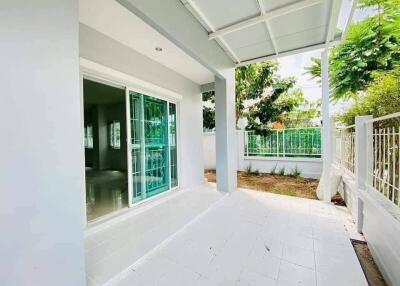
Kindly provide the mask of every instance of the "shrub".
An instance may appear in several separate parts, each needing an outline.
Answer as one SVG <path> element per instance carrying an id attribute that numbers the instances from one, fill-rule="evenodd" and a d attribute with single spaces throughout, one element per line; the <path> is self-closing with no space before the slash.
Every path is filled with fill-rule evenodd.
<path id="1" fill-rule="evenodd" d="M 246 175 L 259 175 L 260 173 L 258 169 L 254 170 L 252 168 L 252 164 L 250 163 L 246 168 L 245 166 L 245 171 L 244 169 Z"/>
<path id="2" fill-rule="evenodd" d="M 279 175 L 282 176 L 286 175 L 285 174 L 285 167 L 282 167 L 279 171 Z"/>
<path id="3" fill-rule="evenodd" d="M 292 170 L 290 174 L 290 176 L 295 177 L 293 178 L 297 178 L 300 177 L 301 173 L 301 171 L 298 167 L 297 164 Z"/>
<path id="4" fill-rule="evenodd" d="M 250 163 L 249 165 L 245 167 L 245 171 L 244 169 L 246 175 L 250 175 L 252 172 L 252 164 Z"/>
<path id="5" fill-rule="evenodd" d="M 271 169 L 270 173 L 271 175 L 275 175 L 276 174 L 277 164 Z"/>

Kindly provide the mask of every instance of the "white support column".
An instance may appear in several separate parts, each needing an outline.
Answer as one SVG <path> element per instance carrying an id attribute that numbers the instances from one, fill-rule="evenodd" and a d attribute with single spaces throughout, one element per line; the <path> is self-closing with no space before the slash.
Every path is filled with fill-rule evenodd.
<path id="1" fill-rule="evenodd" d="M 331 165 L 333 161 L 332 142 L 333 138 L 332 138 L 330 117 L 329 84 L 329 63 L 328 58 L 329 52 L 327 47 L 321 54 L 321 62 L 322 84 L 322 147 L 323 171 L 322 173 L 324 185 L 323 186 L 323 200 L 329 202 L 330 202 L 331 198 L 330 183 L 330 175 Z"/>
<path id="2" fill-rule="evenodd" d="M 235 94 L 235 69 L 224 70 L 223 74 L 225 78 L 215 77 L 215 103 L 216 135 L 216 163 L 217 187 L 218 191 L 228 192 L 236 190 L 237 186 L 237 166 L 236 137 Z"/>
<path id="3" fill-rule="evenodd" d="M 372 133 L 372 125 L 367 123 L 368 120 L 372 119 L 372 116 L 368 116 L 357 116 L 355 119 L 355 173 L 357 192 L 356 197 L 357 195 L 357 215 L 356 219 L 357 231 L 362 234 L 363 222 L 363 214 L 364 204 L 362 199 L 357 193 L 361 191 L 365 191 L 368 178 L 368 172 L 371 164 L 368 160 L 371 156 L 373 151 L 371 143 L 367 135 Z"/>
<path id="4" fill-rule="evenodd" d="M 1 63 L 0 76 L 0 128 L 1 132 L 0 149 L 0 223 L 1 227 L 0 274 L 0 285 L 5 286 L 40 285 L 75 286 L 86 286 L 84 256 L 84 194 L 85 190 L 84 171 L 83 119 L 81 112 L 81 103 L 79 65 L 79 21 L 77 0 L 39 0 L 35 1 L 17 0 L 2 0 L 0 6 Z"/>

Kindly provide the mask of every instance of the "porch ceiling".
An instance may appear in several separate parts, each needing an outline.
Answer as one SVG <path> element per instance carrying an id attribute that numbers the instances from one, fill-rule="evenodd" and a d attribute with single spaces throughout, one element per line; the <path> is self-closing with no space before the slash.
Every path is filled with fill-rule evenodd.
<path id="1" fill-rule="evenodd" d="M 238 64 L 245 64 L 309 48 L 317 48 L 340 39 L 342 33 L 337 31 L 337 26 L 342 0 L 237 0 L 233 1 L 229 0 L 180 0 L 207 31 L 209 40 L 217 42 L 234 62 Z"/>
<path id="2" fill-rule="evenodd" d="M 79 18 L 80 22 L 92 28 L 132 49 L 180 74 L 198 84 L 202 84 L 214 81 L 214 74 L 186 53 L 176 45 L 142 20 L 134 14 L 129 11 L 115 0 L 79 0 Z M 157 47 L 163 48 L 161 52 L 156 50 Z"/>

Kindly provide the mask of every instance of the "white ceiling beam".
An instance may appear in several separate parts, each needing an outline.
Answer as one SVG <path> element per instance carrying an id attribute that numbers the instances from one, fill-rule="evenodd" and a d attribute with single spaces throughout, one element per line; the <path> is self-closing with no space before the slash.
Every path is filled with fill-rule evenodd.
<path id="1" fill-rule="evenodd" d="M 323 49 L 327 47 L 331 47 L 336 45 L 340 42 L 338 41 L 333 41 L 327 44 L 323 43 L 309 46 L 293 50 L 282 52 L 278 54 L 280 55 L 274 54 L 273 54 L 266 56 L 256 58 L 248 60 L 243 61 L 239 64 L 237 65 L 238 67 L 260 62 L 263 61 L 270 60 L 297 54 L 315 50 Z"/>
<path id="2" fill-rule="evenodd" d="M 254 17 L 226 27 L 216 31 L 209 34 L 209 40 L 211 40 L 236 31 L 255 25 L 262 22 L 270 20 L 274 18 L 294 12 L 299 10 L 319 4 L 323 0 L 301 0 L 303 1 L 296 2 L 271 11 L 269 11 L 262 15 Z"/>
<path id="3" fill-rule="evenodd" d="M 340 0 L 331 0 L 331 3 L 329 20 L 327 28 L 326 37 L 326 43 L 328 43 L 334 39 L 335 34 L 337 27 L 338 20 L 342 1 Z"/>
<path id="4" fill-rule="evenodd" d="M 275 52 L 275 54 L 279 54 L 275 38 L 273 34 L 268 20 L 264 20 L 266 21 L 264 22 L 271 41 Z M 257 0 L 261 13 L 261 15 L 264 15 L 266 13 L 264 5 L 262 0 Z"/>
<path id="5" fill-rule="evenodd" d="M 217 31 L 201 10 L 192 0 L 185 0 L 183 1 L 185 6 L 189 6 L 189 10 L 195 13 L 195 17 L 198 18 L 201 23 L 206 26 L 205 28 L 209 31 L 213 32 Z M 222 37 L 218 37 L 217 42 L 221 47 L 236 64 L 237 64 L 241 63 L 239 58 Z"/>
<path id="6" fill-rule="evenodd" d="M 341 37 L 342 41 L 344 41 L 346 37 L 351 24 L 353 19 L 353 17 L 357 7 L 357 0 L 353 0 L 352 3 L 351 9 L 345 25 L 344 30 L 342 33 Z"/>

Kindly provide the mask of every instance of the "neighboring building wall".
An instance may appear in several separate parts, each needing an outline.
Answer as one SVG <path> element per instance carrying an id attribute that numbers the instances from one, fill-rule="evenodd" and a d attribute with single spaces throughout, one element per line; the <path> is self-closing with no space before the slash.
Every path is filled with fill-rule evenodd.
<path id="1" fill-rule="evenodd" d="M 297 166 L 301 173 L 302 177 L 319 179 L 322 171 L 322 160 L 319 158 L 304 158 L 260 157 L 244 157 L 244 131 L 236 131 L 237 139 L 237 154 L 233 154 L 237 157 L 238 171 L 244 171 L 250 164 L 253 170 L 258 170 L 264 173 L 269 173 L 274 167 L 278 171 L 283 168 L 287 174 L 289 173 Z M 215 132 L 208 132 L 203 134 L 204 169 L 215 169 L 216 165 L 215 136 Z"/>
<path id="2" fill-rule="evenodd" d="M 183 97 L 179 104 L 179 115 L 178 113 L 179 125 L 178 136 L 179 144 L 178 149 L 181 155 L 179 170 L 180 188 L 186 188 L 198 185 L 204 182 L 203 175 L 202 121 L 202 106 L 200 86 L 175 72 L 106 36 L 80 23 L 80 56 L 89 60 L 159 86 L 173 91 L 182 95 Z"/>
<path id="3" fill-rule="evenodd" d="M 7 0 L 0 3 L 1 64 L 0 129 L 2 133 L 0 152 L 0 223 L 1 227 L 0 244 L 0 285 L 5 286 L 24 286 L 29 285 L 52 286 L 86 286 L 84 259 L 84 160 L 83 131 L 79 82 L 79 50 L 78 1 L 64 0 L 55 1 L 47 0 L 37 1 Z"/>

